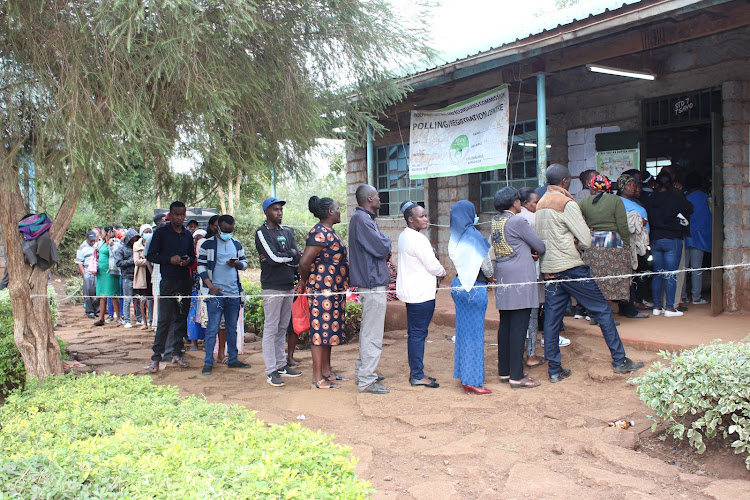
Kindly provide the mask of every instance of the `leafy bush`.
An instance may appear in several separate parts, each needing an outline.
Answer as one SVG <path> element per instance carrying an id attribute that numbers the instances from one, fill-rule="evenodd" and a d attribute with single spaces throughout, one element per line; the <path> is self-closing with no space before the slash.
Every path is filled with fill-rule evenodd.
<path id="1" fill-rule="evenodd" d="M 67 302 L 71 304 L 81 304 L 85 301 L 82 296 L 83 294 L 83 278 L 80 276 L 74 276 L 69 278 L 65 282 L 65 288 L 64 290 L 67 297 Z"/>
<path id="2" fill-rule="evenodd" d="M 702 454 L 706 448 L 705 440 L 721 435 L 725 440 L 729 439 L 736 453 L 747 453 L 746 466 L 750 470 L 750 343 L 720 343 L 716 342 L 676 354 L 661 351 L 661 355 L 669 364 L 655 363 L 653 368 L 634 380 L 638 385 L 637 392 L 646 405 L 655 411 L 653 431 L 661 421 L 668 425 L 667 432 L 677 439 L 682 439 L 687 435 L 689 444 Z"/>
<path id="3" fill-rule="evenodd" d="M 26 381 L 26 372 L 20 351 L 16 347 L 14 339 L 14 324 L 9 293 L 8 289 L 0 291 L 0 396 L 4 396 L 19 388 L 23 388 Z M 48 290 L 50 305 L 50 311 L 53 316 L 53 323 L 57 317 L 57 296 L 53 287 L 49 286 Z M 61 350 L 63 362 L 66 358 L 65 344 L 59 337 L 57 340 Z"/>
<path id="4" fill-rule="evenodd" d="M 347 342 L 352 340 L 358 336 L 361 327 L 362 305 L 359 301 L 346 301 L 346 311 L 344 329 Z"/>
<path id="5" fill-rule="evenodd" d="M 3 459 L 0 469 L 0 490 L 11 497 L 26 498 L 276 498 L 366 498 L 373 491 L 354 474 L 354 461 L 347 450 L 335 444 L 330 436 L 302 428 L 299 424 L 267 425 L 253 418 L 253 413 L 242 407 L 208 403 L 199 397 L 180 398 L 176 387 L 154 385 L 148 377 L 87 375 L 82 377 L 50 377 L 43 384 L 12 395 L 0 410 L 0 447 Z"/>
<path id="6" fill-rule="evenodd" d="M 262 336 L 265 317 L 264 316 L 261 293 L 261 287 L 260 283 L 252 282 L 248 280 L 242 280 L 243 289 L 245 293 L 244 312 L 244 323 L 246 327 L 254 331 L 258 336 Z"/>

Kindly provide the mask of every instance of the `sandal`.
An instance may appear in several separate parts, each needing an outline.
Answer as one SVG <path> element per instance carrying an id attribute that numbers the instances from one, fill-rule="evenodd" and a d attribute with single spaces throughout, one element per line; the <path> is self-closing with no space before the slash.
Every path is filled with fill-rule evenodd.
<path id="1" fill-rule="evenodd" d="M 499 376 L 501 384 L 502 383 L 509 383 L 510 381 L 510 376 Z M 523 375 L 525 379 L 527 376 L 528 378 L 528 372 L 524 371 Z"/>
<path id="2" fill-rule="evenodd" d="M 349 379 L 344 376 L 332 371 L 331 372 L 328 376 L 324 377 L 325 380 L 330 382 L 343 381 L 348 381 Z"/>
<path id="3" fill-rule="evenodd" d="M 172 364 L 181 367 L 186 368 L 184 367 L 189 367 L 189 363 L 181 356 L 174 356 L 172 359 Z"/>
<path id="4" fill-rule="evenodd" d="M 534 364 L 529 364 L 527 360 L 526 365 L 526 366 L 530 368 L 535 368 L 541 366 L 545 364 L 547 360 L 543 357 L 538 357 L 538 362 Z"/>
<path id="5" fill-rule="evenodd" d="M 93 326 L 97 326 L 100 327 L 105 325 L 105 322 L 101 320 L 100 320 L 93 322 Z"/>
<path id="6" fill-rule="evenodd" d="M 537 387 L 541 385 L 539 381 L 525 377 L 517 382 L 509 382 L 511 389 L 525 389 Z"/>
<path id="7" fill-rule="evenodd" d="M 317 382 L 312 381 L 312 386 L 317 389 L 336 389 L 341 387 L 340 385 L 335 383 L 335 382 L 328 380 L 324 378 Z"/>

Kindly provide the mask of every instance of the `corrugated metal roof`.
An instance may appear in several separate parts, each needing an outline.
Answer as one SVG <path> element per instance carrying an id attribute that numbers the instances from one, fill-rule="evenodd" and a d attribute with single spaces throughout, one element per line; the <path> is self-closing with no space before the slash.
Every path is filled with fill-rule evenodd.
<path id="1" fill-rule="evenodd" d="M 531 45 L 538 46 L 548 40 L 550 44 L 559 41 L 563 41 L 567 37 L 574 39 L 587 28 L 598 25 L 619 17 L 631 16 L 643 10 L 643 16 L 637 16 L 639 21 L 646 19 L 654 12 L 658 11 L 662 13 L 683 8 L 703 8 L 712 4 L 723 3 L 730 0 L 648 0 L 617 2 L 621 6 L 612 10 L 605 5 L 612 4 L 612 0 L 597 0 L 601 11 L 592 11 L 584 18 L 571 17 L 570 21 L 564 24 L 559 24 L 551 29 L 543 28 L 539 31 L 522 38 L 499 45 L 453 61 L 414 73 L 404 78 L 407 83 L 418 83 L 424 81 L 432 73 L 444 73 L 454 67 L 466 67 L 479 61 L 485 61 L 496 55 L 501 58 L 503 53 L 522 52 L 524 48 Z M 583 10 L 570 9 L 567 18 L 576 13 L 580 14 Z M 591 10 L 591 4 L 587 3 L 575 7 L 585 8 Z"/>

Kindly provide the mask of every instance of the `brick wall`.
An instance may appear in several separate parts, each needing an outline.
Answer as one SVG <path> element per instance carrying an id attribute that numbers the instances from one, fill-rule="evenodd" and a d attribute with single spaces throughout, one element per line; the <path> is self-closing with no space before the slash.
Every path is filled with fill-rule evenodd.
<path id="1" fill-rule="evenodd" d="M 724 188 L 724 245 L 723 260 L 726 265 L 750 262 L 750 172 L 749 168 L 750 100 L 750 80 L 725 82 L 722 86 L 723 110 L 723 166 Z M 724 307 L 726 311 L 750 310 L 750 268 L 729 270 L 724 272 Z"/>

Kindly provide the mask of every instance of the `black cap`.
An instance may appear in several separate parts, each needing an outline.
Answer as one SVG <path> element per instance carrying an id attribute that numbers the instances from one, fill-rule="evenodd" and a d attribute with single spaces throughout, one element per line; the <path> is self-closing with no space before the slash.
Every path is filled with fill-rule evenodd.
<path id="1" fill-rule="evenodd" d="M 88 232 L 86 236 L 88 241 L 94 241 L 98 239 L 97 233 L 93 230 Z"/>

